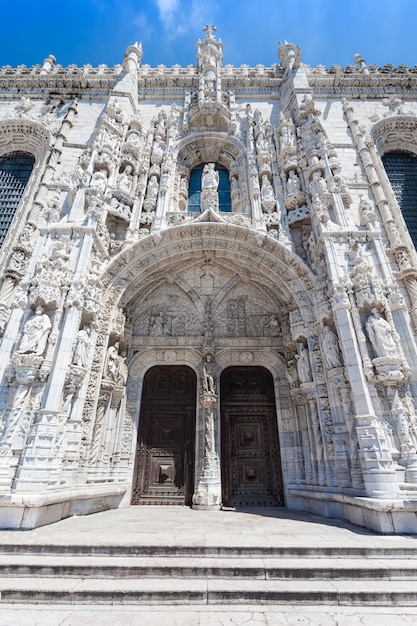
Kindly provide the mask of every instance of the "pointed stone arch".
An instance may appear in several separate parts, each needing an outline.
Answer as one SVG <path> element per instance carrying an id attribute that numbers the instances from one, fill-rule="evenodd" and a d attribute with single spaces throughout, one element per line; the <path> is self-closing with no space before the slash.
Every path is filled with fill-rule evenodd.
<path id="1" fill-rule="evenodd" d="M 301 259 L 278 241 L 264 234 L 228 223 L 199 221 L 189 225 L 174 227 L 163 232 L 150 235 L 118 254 L 108 266 L 102 277 L 102 283 L 106 290 L 105 300 L 124 307 L 146 278 L 152 275 L 152 280 L 162 278 L 175 262 L 185 262 L 185 256 L 192 256 L 197 252 L 213 255 L 218 259 L 229 260 L 242 270 L 255 273 L 261 278 L 261 282 L 266 281 L 279 290 L 292 309 L 299 309 L 301 317 L 306 323 L 314 321 L 312 290 L 317 287 L 316 277 Z"/>

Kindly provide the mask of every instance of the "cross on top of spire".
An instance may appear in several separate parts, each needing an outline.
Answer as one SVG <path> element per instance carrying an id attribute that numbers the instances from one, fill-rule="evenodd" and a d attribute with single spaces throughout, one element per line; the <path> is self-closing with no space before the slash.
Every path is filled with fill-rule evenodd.
<path id="1" fill-rule="evenodd" d="M 206 40 L 214 40 L 214 32 L 218 31 L 217 30 L 217 27 L 213 25 L 208 25 L 203 28 L 204 33 L 205 31 L 206 33 Z"/>

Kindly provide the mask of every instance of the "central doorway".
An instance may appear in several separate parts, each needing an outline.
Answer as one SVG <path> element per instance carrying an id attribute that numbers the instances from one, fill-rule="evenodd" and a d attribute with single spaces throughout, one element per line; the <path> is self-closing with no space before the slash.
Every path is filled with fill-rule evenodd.
<path id="1" fill-rule="evenodd" d="M 283 506 L 283 491 L 273 379 L 269 371 L 261 367 L 242 367 L 228 367 L 221 375 L 221 433 L 222 498 L 224 506 L 239 507 L 263 506 L 270 507 Z"/>
<path id="2" fill-rule="evenodd" d="M 138 432 L 138 439 L 133 487 L 132 504 L 147 505 L 190 505 L 194 486 L 194 456 L 196 409 L 196 374 L 188 366 L 157 366 L 150 369 L 144 377 Z"/>

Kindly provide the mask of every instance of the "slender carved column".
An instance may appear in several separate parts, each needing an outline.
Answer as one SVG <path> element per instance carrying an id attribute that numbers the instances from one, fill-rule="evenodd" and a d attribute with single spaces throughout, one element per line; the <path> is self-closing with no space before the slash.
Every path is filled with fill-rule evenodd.
<path id="1" fill-rule="evenodd" d="M 196 483 L 196 487 L 193 499 L 193 508 L 202 509 L 219 509 L 221 505 L 221 481 L 219 457 L 217 453 L 216 444 L 216 417 L 218 413 L 218 397 L 215 386 L 214 378 L 208 369 L 210 361 L 205 360 L 202 366 L 202 383 L 203 388 L 199 400 L 199 434 L 202 430 L 203 438 L 200 435 L 200 441 L 204 440 L 203 447 L 200 442 L 200 453 L 202 456 L 199 471 L 200 475 Z"/>
<path id="2" fill-rule="evenodd" d="M 43 207 L 48 193 L 48 185 L 53 175 L 60 156 L 61 157 L 63 145 L 67 135 L 73 124 L 73 120 L 77 112 L 78 103 L 75 99 L 70 106 L 59 131 L 54 145 L 51 149 L 47 165 L 34 202 L 33 208 L 28 219 L 36 223 Z"/>
<path id="3" fill-rule="evenodd" d="M 366 143 L 362 133 L 359 127 L 359 123 L 354 114 L 353 106 L 345 101 L 343 107 L 352 135 L 360 156 L 374 197 L 381 216 L 382 222 L 387 234 L 392 251 L 401 269 L 404 265 L 404 254 L 407 259 L 407 267 L 402 277 L 404 280 L 411 302 L 411 308 L 410 313 L 415 329 L 417 329 L 417 269 L 413 266 L 409 252 L 405 244 L 400 235 L 386 197 L 377 171 L 374 164 L 376 157 L 376 153 L 375 146 L 370 142 Z"/>

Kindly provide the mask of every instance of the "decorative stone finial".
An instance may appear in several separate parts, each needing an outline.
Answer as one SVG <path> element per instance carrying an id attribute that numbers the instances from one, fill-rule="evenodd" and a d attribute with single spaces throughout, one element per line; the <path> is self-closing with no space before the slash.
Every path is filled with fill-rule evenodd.
<path id="1" fill-rule="evenodd" d="M 281 62 L 282 66 L 285 70 L 291 70 L 299 68 L 301 59 L 301 48 L 285 41 L 283 43 L 279 42 L 278 52 L 278 56 Z"/>
<path id="2" fill-rule="evenodd" d="M 134 74 L 137 70 L 143 56 L 142 46 L 141 42 L 137 42 L 132 45 L 128 47 L 124 55 L 123 64 L 123 71 L 126 73 L 130 73 Z"/>
<path id="3" fill-rule="evenodd" d="M 56 62 L 56 58 L 51 54 L 43 61 L 43 64 L 41 70 L 40 69 L 40 74 L 45 74 L 49 73 L 52 69 Z"/>
<path id="4" fill-rule="evenodd" d="M 359 73 L 365 74 L 369 74 L 369 70 L 368 69 L 365 61 L 361 55 L 357 54 L 353 57 L 357 70 L 361 72 Z"/>

